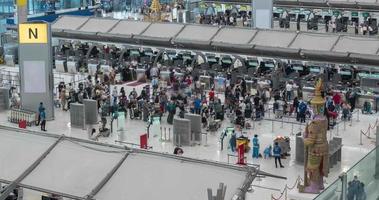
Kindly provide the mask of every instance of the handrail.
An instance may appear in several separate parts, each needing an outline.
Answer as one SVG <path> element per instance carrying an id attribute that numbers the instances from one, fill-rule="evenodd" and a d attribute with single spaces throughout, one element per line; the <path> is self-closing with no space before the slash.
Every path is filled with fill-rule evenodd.
<path id="1" fill-rule="evenodd" d="M 280 200 L 283 196 L 284 194 L 284 200 L 287 200 L 287 196 L 288 190 L 293 190 L 299 183 L 303 182 L 303 180 L 299 175 L 295 182 L 293 186 L 292 187 L 288 187 L 288 184 L 286 184 L 282 192 L 281 192 L 279 197 L 277 198 L 276 199 L 272 193 L 271 197 L 271 200 Z"/>
<path id="2" fill-rule="evenodd" d="M 374 139 L 371 136 L 371 130 L 377 129 L 376 128 L 379 124 L 379 119 L 376 119 L 375 124 L 373 125 L 369 124 L 369 125 L 366 131 L 360 130 L 360 145 L 363 145 L 362 140 L 362 135 L 366 136 L 369 139 Z"/>

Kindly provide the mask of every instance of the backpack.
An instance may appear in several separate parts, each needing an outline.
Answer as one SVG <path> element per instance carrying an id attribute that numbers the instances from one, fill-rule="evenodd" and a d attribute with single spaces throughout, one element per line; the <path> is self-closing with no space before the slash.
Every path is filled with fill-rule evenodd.
<path id="1" fill-rule="evenodd" d="M 301 102 L 299 106 L 299 110 L 301 113 L 305 113 L 307 107 L 305 103 L 303 102 Z"/>

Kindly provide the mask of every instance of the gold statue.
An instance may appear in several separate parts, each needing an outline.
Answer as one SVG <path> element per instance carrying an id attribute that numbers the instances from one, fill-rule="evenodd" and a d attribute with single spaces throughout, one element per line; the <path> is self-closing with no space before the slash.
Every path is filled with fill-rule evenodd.
<path id="1" fill-rule="evenodd" d="M 321 78 L 316 82 L 315 89 L 314 98 L 312 98 L 311 103 L 315 115 L 323 115 L 324 109 L 325 100 L 322 98 L 321 93 L 323 89 L 323 82 Z"/>
<path id="2" fill-rule="evenodd" d="M 323 176 L 327 177 L 329 172 L 328 153 L 327 128 L 328 126 L 327 121 L 323 114 L 324 114 L 324 106 L 325 102 L 321 95 L 323 84 L 322 80 L 320 78 L 315 85 L 315 95 L 311 102 L 313 108 L 315 113 L 315 117 L 306 127 L 304 135 L 304 147 L 305 152 L 304 175 L 304 185 L 298 185 L 299 191 L 307 193 L 318 193 L 324 189 L 323 180 Z"/>
<path id="3" fill-rule="evenodd" d="M 157 21 L 161 21 L 161 11 L 162 7 L 159 1 L 160 0 L 153 0 L 150 7 L 150 12 L 148 17 L 148 21 L 157 22 Z"/>

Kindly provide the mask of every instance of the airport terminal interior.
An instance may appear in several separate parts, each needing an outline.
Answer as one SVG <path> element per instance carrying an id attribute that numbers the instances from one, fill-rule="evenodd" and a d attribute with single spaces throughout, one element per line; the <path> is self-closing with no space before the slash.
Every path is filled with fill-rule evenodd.
<path id="1" fill-rule="evenodd" d="M 379 200 L 379 64 L 379 37 L 378 32 L 379 0 L 106 0 L 0 0 L 0 200 L 285 200 Z"/>

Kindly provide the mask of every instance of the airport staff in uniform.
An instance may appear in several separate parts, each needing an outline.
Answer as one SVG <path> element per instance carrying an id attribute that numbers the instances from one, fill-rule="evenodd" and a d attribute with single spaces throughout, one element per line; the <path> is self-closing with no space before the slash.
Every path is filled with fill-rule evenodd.
<path id="1" fill-rule="evenodd" d="M 259 135 L 255 134 L 253 140 L 252 138 L 253 146 L 253 152 L 252 157 L 255 158 L 259 158 L 259 143 L 258 136 Z"/>
<path id="2" fill-rule="evenodd" d="M 46 108 L 42 107 L 39 115 L 40 116 L 41 126 L 41 131 L 47 131 L 46 128 L 46 114 L 45 109 Z"/>
<path id="3" fill-rule="evenodd" d="M 279 162 L 281 168 L 285 168 L 284 167 L 281 162 L 281 151 L 282 153 L 281 147 L 280 147 L 278 142 L 275 142 L 275 145 L 273 149 L 273 153 L 275 160 L 275 164 L 276 168 L 278 167 L 277 162 Z"/>

